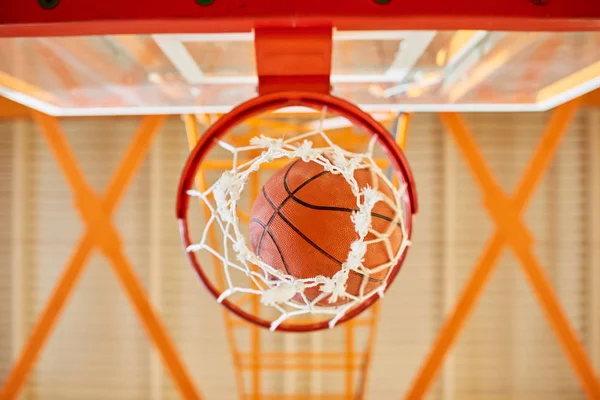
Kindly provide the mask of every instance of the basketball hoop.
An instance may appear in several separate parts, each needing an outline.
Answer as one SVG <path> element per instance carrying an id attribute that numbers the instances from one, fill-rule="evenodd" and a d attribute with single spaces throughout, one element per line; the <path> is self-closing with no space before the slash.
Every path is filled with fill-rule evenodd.
<path id="1" fill-rule="evenodd" d="M 177 213 L 182 239 L 189 261 L 208 290 L 222 305 L 245 320 L 273 331 L 304 332 L 329 328 L 354 318 L 380 298 L 395 279 L 405 258 L 412 233 L 412 215 L 416 212 L 417 204 L 413 178 L 407 161 L 392 137 L 380 123 L 354 105 L 329 94 L 291 91 L 263 94 L 240 105 L 211 125 L 200 139 L 187 160 L 178 188 Z M 260 229 L 263 238 L 268 227 L 250 227 L 250 218 L 241 211 L 241 197 L 251 175 L 259 172 L 264 166 L 282 161 L 288 163 L 263 186 L 263 192 L 277 213 L 282 206 L 272 203 L 264 189 L 271 182 L 277 183 L 283 173 L 294 175 L 294 168 L 301 172 L 310 167 L 320 172 L 333 185 L 354 195 L 355 204 L 339 221 L 355 230 L 352 241 L 341 243 L 337 247 L 347 250 L 347 257 L 338 261 L 339 271 L 306 276 L 277 266 L 269 257 L 255 252 L 255 239 L 247 232 Z M 244 143 L 232 144 L 223 138 L 245 122 L 259 115 L 288 107 L 308 107 L 320 113 L 316 129 L 305 132 L 290 132 L 291 136 L 275 137 L 259 134 Z M 348 151 L 329 137 L 325 131 L 323 121 L 328 114 L 344 118 L 365 133 L 366 152 Z M 211 186 L 194 189 L 195 179 L 214 149 L 232 156 L 231 163 Z M 190 199 L 199 198 L 208 212 L 198 240 L 192 240 L 189 216 Z M 204 252 L 215 260 L 223 281 L 218 285 L 199 259 L 198 252 Z M 258 314 L 257 308 L 244 307 L 243 296 L 258 297 L 263 306 L 271 309 L 272 319 Z M 208 243 L 211 229 L 220 232 L 219 247 Z M 379 246 L 377 265 L 365 265 L 373 258 L 368 249 Z M 309 264 L 321 264 L 307 254 L 294 255 L 294 261 L 304 259 Z M 259 220 L 261 210 L 256 200 L 252 213 L 254 223 Z M 308 241 L 299 228 L 286 219 L 289 226 Z M 379 166 L 374 154 L 382 154 L 385 166 Z M 339 209 L 334 207 L 313 207 L 325 212 Z M 392 171 L 384 173 L 382 167 Z M 255 155 L 243 158 L 246 153 Z M 277 246 L 274 236 L 271 243 Z"/>

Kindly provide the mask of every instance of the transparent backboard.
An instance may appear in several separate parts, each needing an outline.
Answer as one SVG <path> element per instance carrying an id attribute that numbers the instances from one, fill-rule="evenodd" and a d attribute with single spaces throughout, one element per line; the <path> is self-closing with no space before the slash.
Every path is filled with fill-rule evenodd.
<path id="1" fill-rule="evenodd" d="M 334 31 L 331 80 L 334 94 L 359 105 L 368 111 L 539 111 L 546 110 L 600 87 L 600 32 L 398 31 Z M 0 95 L 38 110 L 57 116 L 151 114 L 221 113 L 256 95 L 257 83 L 253 32 L 244 33 L 125 35 L 56 37 L 0 38 Z"/>

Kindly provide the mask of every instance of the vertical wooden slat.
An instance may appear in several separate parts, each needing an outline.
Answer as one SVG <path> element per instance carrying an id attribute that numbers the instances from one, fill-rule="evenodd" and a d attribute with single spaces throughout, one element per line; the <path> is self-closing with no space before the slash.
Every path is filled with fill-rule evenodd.
<path id="1" fill-rule="evenodd" d="M 263 393 L 261 358 L 261 332 L 259 327 L 255 326 L 249 327 L 250 333 L 250 341 L 253 369 L 251 372 L 252 376 L 251 382 L 252 398 L 254 400 L 260 400 Z M 260 189 L 260 172 L 256 172 L 250 176 L 250 204 L 253 204 L 258 196 Z M 252 315 L 260 316 L 261 307 L 260 302 L 260 298 L 257 296 L 252 296 L 251 303 Z M 258 136 L 259 132 L 258 125 L 254 123 L 251 127 L 251 136 Z M 251 154 L 251 158 L 257 156 L 257 154 Z"/>
<path id="2" fill-rule="evenodd" d="M 150 196 L 149 200 L 150 216 L 150 246 L 149 250 L 150 254 L 149 267 L 149 296 L 159 313 L 162 309 L 162 283 L 161 268 L 163 261 L 162 253 L 163 247 L 161 243 L 163 228 L 161 221 L 161 201 L 164 195 L 163 174 L 163 136 L 159 134 L 155 140 L 154 150 L 150 155 Z M 150 400 L 161 400 L 163 397 L 163 368 L 158 354 L 150 348 L 149 384 L 150 396 Z"/>
<path id="3" fill-rule="evenodd" d="M 590 325 L 590 346 L 591 360 L 597 372 L 600 371 L 600 134 L 600 109 L 590 109 L 588 112 L 588 121 L 587 132 L 591 153 L 588 166 L 589 182 L 593 183 L 589 189 L 590 190 L 587 213 L 590 218 L 588 244 L 590 253 L 589 264 L 589 277 L 587 291 L 590 297 L 589 302 L 590 303 L 588 320 Z"/>
<path id="4" fill-rule="evenodd" d="M 354 333 L 355 329 L 355 325 L 353 321 L 348 321 L 345 325 L 345 331 L 344 335 L 345 345 L 345 361 L 346 367 L 344 372 L 345 374 L 345 390 L 347 399 L 352 400 L 354 396 L 354 353 L 355 337 Z"/>
<path id="5" fill-rule="evenodd" d="M 444 160 L 443 177 L 444 181 L 443 196 L 444 233 L 443 250 L 443 272 L 442 281 L 443 315 L 449 315 L 452 309 L 456 295 L 456 282 L 457 278 L 456 274 L 457 246 L 455 233 L 457 228 L 457 224 L 455 212 L 457 206 L 458 186 L 459 184 L 456 173 L 458 158 L 451 139 L 448 135 L 442 135 Z M 456 387 L 456 376 L 455 371 L 456 357 L 453 351 L 449 353 L 444 364 L 444 368 L 442 372 L 442 398 L 445 400 L 454 400 Z"/>
<path id="6" fill-rule="evenodd" d="M 24 343 L 25 335 L 24 314 L 25 316 L 24 297 L 25 262 L 26 258 L 24 240 L 24 234 L 26 206 L 26 188 L 25 184 L 26 158 L 26 137 L 28 125 L 25 121 L 15 121 L 13 125 L 12 159 L 11 200 L 12 227 L 11 238 L 11 310 L 11 353 L 13 359 L 17 359 Z"/>

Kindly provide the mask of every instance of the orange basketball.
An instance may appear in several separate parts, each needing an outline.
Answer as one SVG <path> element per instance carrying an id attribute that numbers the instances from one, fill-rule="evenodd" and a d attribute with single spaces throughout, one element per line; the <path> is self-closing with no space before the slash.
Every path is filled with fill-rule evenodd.
<path id="1" fill-rule="evenodd" d="M 250 240 L 253 252 L 265 262 L 286 273 L 300 279 L 311 278 L 321 275 L 331 277 L 341 269 L 341 264 L 345 262 L 352 243 L 359 238 L 351 218 L 352 213 L 358 210 L 356 199 L 349 184 L 343 176 L 325 171 L 322 166 L 314 162 L 305 162 L 300 159 L 290 163 L 273 175 L 263 187 L 251 211 Z M 380 200 L 373 209 L 371 228 L 380 233 L 386 232 L 395 217 L 396 211 Z M 370 269 L 391 261 L 383 242 L 368 245 L 363 265 Z M 392 191 L 386 184 L 374 181 L 379 179 L 367 169 L 355 170 L 354 176 L 360 188 L 367 186 L 377 189 L 385 195 L 393 199 Z M 351 271 L 347 281 L 346 293 L 358 296 L 364 275 L 355 271 Z M 365 294 L 382 284 L 389 270 L 384 270 L 369 276 Z M 402 240 L 402 231 L 398 223 L 389 239 L 394 254 L 398 251 Z M 303 291 L 311 302 L 321 293 L 318 286 Z M 324 299 L 318 303 L 324 305 L 338 305 L 347 302 L 349 298 L 339 298 L 334 304 Z M 369 233 L 365 240 L 372 240 L 376 237 Z"/>

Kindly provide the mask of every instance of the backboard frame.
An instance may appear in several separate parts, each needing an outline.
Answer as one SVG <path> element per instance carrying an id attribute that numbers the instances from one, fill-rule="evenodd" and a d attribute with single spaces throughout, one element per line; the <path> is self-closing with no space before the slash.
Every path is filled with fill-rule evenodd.
<path id="1" fill-rule="evenodd" d="M 427 2 L 401 2 L 397 0 L 349 0 L 324 2 L 316 0 L 290 0 L 286 1 L 262 0 L 174 0 L 167 2 L 156 0 L 123 2 L 119 0 L 106 0 L 98 2 L 31 0 L 5 0 L 0 18 L 0 37 L 94 35 L 109 34 L 247 32 L 258 26 L 277 26 L 328 23 L 340 30 L 369 30 L 472 29 L 538 31 L 600 31 L 600 4 L 595 0 L 506 0 L 501 2 L 466 0 L 457 0 L 450 3 L 444 0 L 431 0 Z M 56 3 L 53 8 L 42 4 Z"/>

